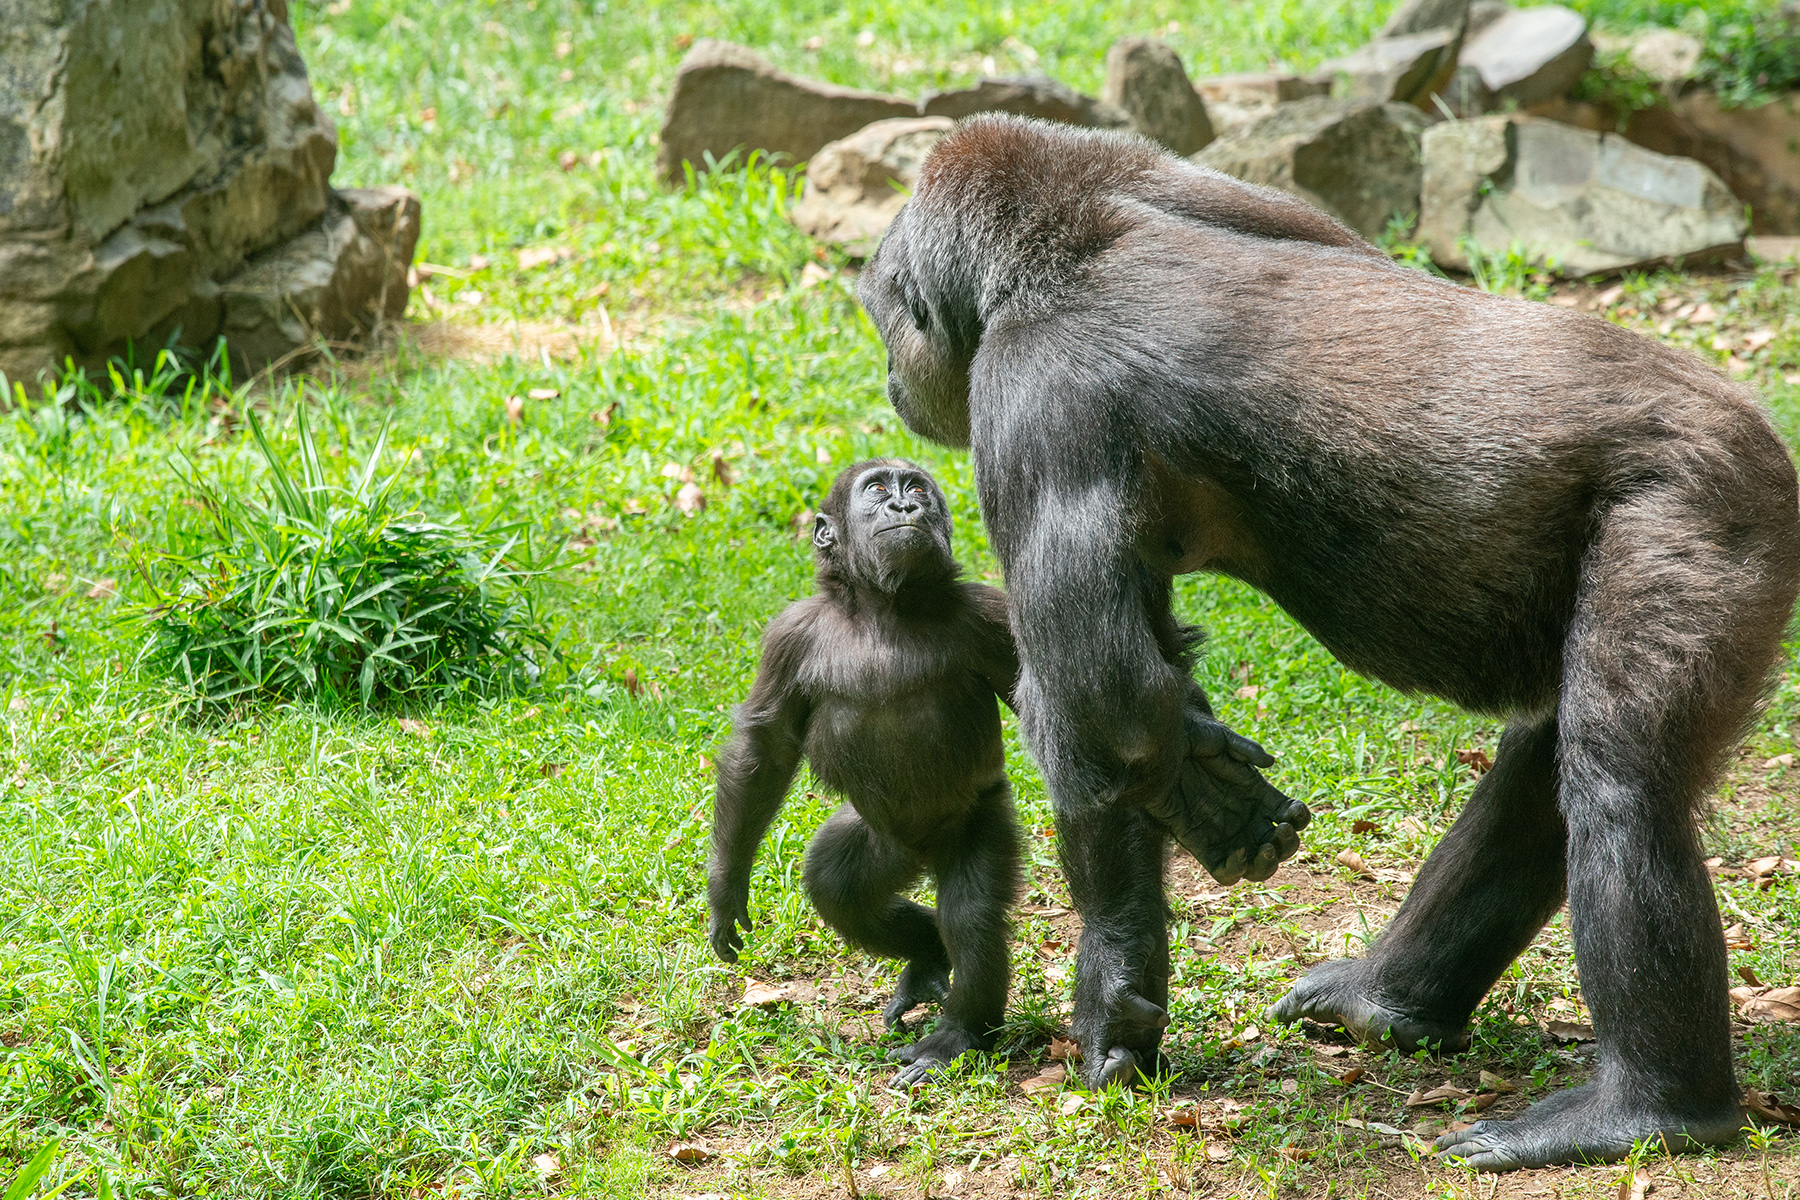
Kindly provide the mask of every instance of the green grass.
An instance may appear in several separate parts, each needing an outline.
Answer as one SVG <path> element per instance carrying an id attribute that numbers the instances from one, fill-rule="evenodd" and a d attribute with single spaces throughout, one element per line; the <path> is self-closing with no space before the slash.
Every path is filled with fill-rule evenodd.
<path id="1" fill-rule="evenodd" d="M 1221 5 L 411 4 L 356 0 L 340 12 L 292 4 L 319 98 L 341 127 L 340 184 L 409 183 L 425 196 L 424 260 L 444 265 L 410 315 L 468 325 L 624 330 L 621 351 L 444 360 L 405 346 L 377 362 L 249 389 L 128 375 L 0 413 L 0 1180 L 57 1144 L 41 1184 L 73 1196 L 281 1196 L 824 1194 L 852 1163 L 863 1194 L 911 1195 L 990 1171 L 1030 1195 L 1140 1195 L 1172 1176 L 1238 1195 L 1450 1193 L 1487 1185 L 1346 1128 L 1343 1117 L 1411 1126 L 1407 1091 L 1490 1068 L 1537 1096 L 1586 1069 L 1516 1022 L 1580 1014 L 1566 931 L 1554 924 L 1483 1007 L 1474 1052 L 1444 1065 L 1360 1052 L 1329 1059 L 1259 1015 L 1300 966 L 1373 932 L 1405 887 L 1393 875 L 1351 892 L 1338 852 L 1354 849 L 1378 872 L 1406 870 L 1431 848 L 1473 783 L 1455 752 L 1493 746 L 1494 727 L 1350 675 L 1263 597 L 1228 581 L 1183 580 L 1182 609 L 1212 630 L 1201 677 L 1230 722 L 1279 751 L 1278 783 L 1321 808 L 1300 861 L 1266 884 L 1220 892 L 1177 870 L 1172 1052 L 1180 1076 L 1151 1094 L 1020 1096 L 1067 1016 L 1069 948 L 1043 786 L 1007 724 L 1009 765 L 1028 829 L 1029 909 L 1018 918 L 1015 997 L 1000 1057 L 919 1098 L 884 1094 L 886 1047 L 869 1022 L 892 979 L 890 966 L 844 951 L 796 890 L 803 843 L 831 803 L 803 776 L 758 860 L 749 953 L 736 971 L 706 953 L 701 882 L 714 752 L 752 673 L 761 624 L 809 587 L 809 554 L 792 527 L 842 464 L 888 452 L 920 458 L 947 486 L 970 573 L 991 574 L 966 458 L 909 439 L 884 401 L 881 349 L 842 276 L 782 216 L 796 178 L 762 169 L 664 192 L 651 175 L 659 101 L 690 33 L 747 40 L 784 66 L 863 86 L 918 92 L 999 69 L 1043 68 L 1091 90 L 1112 37 L 1165 29 L 1193 73 L 1315 62 L 1364 38 L 1386 7 L 1264 0 Z M 247 427 L 254 409 L 279 454 L 294 462 L 305 412 L 326 476 L 343 481 L 386 434 L 398 510 L 519 530 L 565 556 L 536 586 L 535 620 L 555 650 L 530 691 L 347 707 L 277 699 L 197 722 L 177 714 L 127 612 L 153 599 L 133 569 L 139 555 L 190 546 L 212 527 L 188 473 L 250 491 L 269 469 Z M 1732 336 L 1767 326 L 1779 334 L 1747 359 L 1785 437 L 1800 440 L 1800 339 L 1794 281 L 1769 270 L 1751 280 L 1633 277 L 1614 317 L 1654 331 L 1670 296 L 1706 294 Z M 1793 771 L 1759 764 L 1792 748 L 1800 675 L 1787 667 L 1708 840 L 1730 863 L 1796 849 Z M 1773 984 L 1795 980 L 1800 883 L 1786 875 L 1768 889 L 1722 877 L 1721 894 L 1751 943 L 1733 959 Z M 1791 1138 L 1649 1168 L 1704 1195 L 1796 1186 Z M 1739 1067 L 1760 1086 L 1800 1100 L 1800 1045 L 1789 1031 L 1757 1030 Z M 820 984 L 819 1003 L 740 1010 L 743 977 Z M 1619 1169 L 1554 1173 L 1565 1195 L 1615 1195 Z M 692 1169 L 670 1160 L 670 1143 L 700 1136 L 718 1156 Z M 690 470 L 710 503 L 685 516 L 672 495 Z M 1718 360 L 1711 333 L 1684 324 L 1665 335 Z M 1207 1116 L 1195 1130 L 1170 1124 L 1165 1108 L 1199 1099 Z M 517 251 L 550 247 L 567 256 L 521 269 Z M 1349 1062 L 1371 1072 L 1355 1089 L 1326 1074 Z"/>

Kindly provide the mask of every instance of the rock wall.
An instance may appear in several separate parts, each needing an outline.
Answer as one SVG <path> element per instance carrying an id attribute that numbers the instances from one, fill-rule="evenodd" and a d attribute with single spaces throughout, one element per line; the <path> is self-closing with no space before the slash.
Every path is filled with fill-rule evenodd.
<path id="1" fill-rule="evenodd" d="M 0 0 L 0 369 L 11 381 L 30 381 L 68 360 L 94 367 L 134 343 L 152 352 L 172 340 L 203 349 L 225 333 L 235 370 L 251 372 L 314 341 L 349 339 L 405 307 L 405 275 L 418 232 L 417 201 L 409 195 L 389 195 L 374 207 L 395 210 L 394 220 L 353 216 L 373 201 L 335 195 L 328 184 L 337 152 L 334 126 L 316 104 L 282 0 Z M 245 326 L 244 296 L 254 295 L 267 321 Z M 343 222 L 386 232 L 386 242 L 344 232 Z M 308 251 L 315 259 L 296 273 L 294 257 Z M 320 304 L 315 279 L 336 290 Z"/>

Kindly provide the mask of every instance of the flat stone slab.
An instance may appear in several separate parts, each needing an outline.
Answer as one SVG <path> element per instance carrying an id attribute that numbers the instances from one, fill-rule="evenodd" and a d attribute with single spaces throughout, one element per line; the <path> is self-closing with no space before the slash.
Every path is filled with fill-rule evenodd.
<path id="1" fill-rule="evenodd" d="M 1493 252 L 1516 246 L 1529 258 L 1552 261 L 1559 273 L 1574 276 L 1614 271 L 1682 259 L 1705 260 L 1742 252 L 1745 226 L 1740 204 L 1718 176 L 1696 161 L 1652 153 L 1618 135 L 1585 130 L 1534 117 L 1500 116 L 1442 123 L 1423 134 L 1424 174 L 1418 237 L 1441 265 L 1468 268 L 1466 241 Z"/>
<path id="2" fill-rule="evenodd" d="M 1545 5 L 1504 12 L 1463 43 L 1458 62 L 1473 71 L 1496 104 L 1510 100 L 1521 106 L 1548 101 L 1567 92 L 1590 65 L 1594 50 L 1588 38 L 1586 19 L 1573 10 L 1559 5 Z"/>
<path id="3" fill-rule="evenodd" d="M 1332 94 L 1346 98 L 1416 103 L 1445 88 L 1457 66 L 1457 54 L 1461 36 L 1459 28 L 1440 28 L 1376 39 L 1349 54 L 1322 64 L 1316 77 L 1331 84 Z"/>
<path id="4" fill-rule="evenodd" d="M 1080 126 L 1106 128 L 1128 128 L 1131 123 L 1130 115 L 1115 105 L 1080 93 L 1047 75 L 984 78 L 972 87 L 929 94 L 918 104 L 918 114 L 959 119 L 985 112 L 1004 112 Z"/>

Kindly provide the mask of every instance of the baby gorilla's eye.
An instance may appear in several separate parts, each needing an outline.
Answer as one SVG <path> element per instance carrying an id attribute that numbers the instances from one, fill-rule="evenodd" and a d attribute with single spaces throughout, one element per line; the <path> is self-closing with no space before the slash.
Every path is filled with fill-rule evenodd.
<path id="1" fill-rule="evenodd" d="M 887 490 L 883 484 L 877 483 L 869 483 L 867 490 L 876 493 L 885 494 Z"/>
<path id="2" fill-rule="evenodd" d="M 926 495 L 926 490 L 922 486 L 914 484 L 909 490 L 913 493 L 920 495 Z"/>

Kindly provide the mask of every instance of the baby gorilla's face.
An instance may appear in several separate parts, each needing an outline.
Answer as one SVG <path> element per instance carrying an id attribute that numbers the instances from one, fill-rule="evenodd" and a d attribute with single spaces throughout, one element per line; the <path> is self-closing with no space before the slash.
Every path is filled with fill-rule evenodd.
<path id="1" fill-rule="evenodd" d="M 923 571 L 941 572 L 951 561 L 951 521 L 942 491 L 928 474 L 914 467 L 875 466 L 859 474 L 851 490 L 845 514 L 847 541 L 856 573 L 887 592 Z"/>

